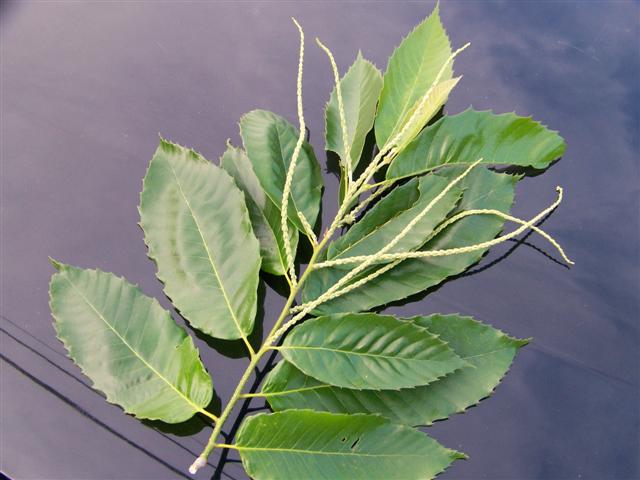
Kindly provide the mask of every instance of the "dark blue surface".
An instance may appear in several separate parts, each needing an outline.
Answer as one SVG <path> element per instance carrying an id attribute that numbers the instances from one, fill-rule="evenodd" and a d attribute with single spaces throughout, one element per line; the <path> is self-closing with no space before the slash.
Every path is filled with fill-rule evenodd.
<path id="1" fill-rule="evenodd" d="M 2 267 L 1 471 L 15 478 L 107 479 L 180 477 L 211 432 L 195 421 L 184 427 L 195 437 L 163 433 L 128 416 L 93 392 L 56 340 L 47 303 L 48 255 L 79 266 L 94 266 L 126 276 L 168 307 L 143 244 L 136 207 L 142 178 L 160 133 L 215 160 L 230 136 L 236 142 L 238 117 L 255 107 L 271 109 L 295 122 L 296 31 L 288 18 L 293 14 L 304 25 L 308 40 L 304 86 L 305 111 L 313 145 L 323 162 L 323 107 L 332 86 L 328 61 L 311 41 L 317 34 L 333 49 L 342 72 L 360 49 L 381 68 L 399 40 L 432 9 L 432 3 L 191 3 L 142 1 L 138 2 L 2 2 Z M 492 479 L 631 479 L 640 478 L 639 313 L 639 10 L 636 2 L 447 2 L 442 5 L 442 18 L 455 46 L 471 41 L 473 46 L 456 61 L 456 71 L 465 75 L 446 108 L 452 114 L 470 106 L 529 115 L 560 131 L 569 144 L 565 157 L 542 176 L 524 179 L 518 186 L 515 214 L 527 219 L 554 199 L 556 184 L 565 187 L 565 202 L 544 224 L 578 264 L 569 271 L 536 250 L 549 247 L 534 235 L 491 268 L 481 270 L 516 244 L 501 245 L 471 271 L 483 270 L 448 283 L 421 301 L 389 310 L 401 314 L 462 312 L 477 317 L 519 337 L 534 337 L 492 399 L 427 431 L 444 444 L 470 454 L 470 461 L 457 463 L 441 478 Z M 247 360 L 231 360 L 198 341 L 219 397 L 227 400 Z M 337 180 L 326 174 L 324 222 L 335 212 Z M 264 324 L 267 330 L 283 300 L 266 287 Z M 227 463 L 224 477 L 245 478 L 240 464 Z M 213 475 L 213 465 L 200 478 Z"/>

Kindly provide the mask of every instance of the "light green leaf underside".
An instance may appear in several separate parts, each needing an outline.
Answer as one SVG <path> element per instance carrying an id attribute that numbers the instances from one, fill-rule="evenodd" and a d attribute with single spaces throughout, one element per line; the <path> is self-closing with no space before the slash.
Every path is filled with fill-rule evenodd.
<path id="1" fill-rule="evenodd" d="M 478 261 L 486 250 L 457 255 L 406 260 L 363 286 L 324 304 L 317 310 L 323 314 L 366 311 L 378 306 L 402 299 L 436 285 L 451 276 L 459 274 Z M 459 184 L 464 190 L 462 198 L 452 215 L 460 211 L 472 209 L 496 209 L 507 213 L 512 205 L 515 185 L 519 177 L 492 172 L 484 168 L 476 168 Z M 446 249 L 471 245 L 494 238 L 502 229 L 504 222 L 499 217 L 484 215 L 468 216 L 448 227 L 427 243 L 421 250 Z M 461 168 L 452 167 L 437 174 L 450 180 L 461 174 Z M 322 287 L 313 292 L 317 297 L 330 283 L 317 283 Z"/>
<path id="2" fill-rule="evenodd" d="M 368 415 L 343 415 L 305 410 L 289 410 L 272 414 L 259 414 L 246 419 L 239 431 L 236 445 L 247 473 L 256 480 L 276 479 L 281 480 L 349 480 L 400 479 L 407 480 L 432 478 L 445 469 L 454 461 L 466 457 L 459 452 L 445 448 L 425 434 L 406 426 L 394 424 L 380 416 Z"/>
<path id="3" fill-rule="evenodd" d="M 243 116 L 240 122 L 240 132 L 247 155 L 253 166 L 254 171 L 266 193 L 276 206 L 280 206 L 287 172 L 298 137 L 298 130 L 283 118 L 271 112 L 263 110 L 254 110 Z M 293 178 L 291 189 L 291 197 L 288 209 L 288 216 L 291 221 L 301 232 L 306 232 L 296 212 L 301 212 L 312 226 L 315 224 L 320 207 L 321 193 L 323 182 L 319 165 L 310 144 L 305 141 L 300 152 Z"/>
<path id="4" fill-rule="evenodd" d="M 387 179 L 406 177 L 426 172 L 442 166 L 451 165 L 466 165 L 482 157 L 484 164 L 529 166 L 539 169 L 545 169 L 554 160 L 560 157 L 565 149 L 565 142 L 556 131 L 550 130 L 530 117 L 519 117 L 513 113 L 495 114 L 490 111 L 478 111 L 469 109 L 459 114 L 444 117 L 432 125 L 424 129 L 412 143 L 393 160 L 386 174 Z"/>
<path id="5" fill-rule="evenodd" d="M 327 250 L 327 258 L 331 259 L 373 254 L 391 242 L 445 187 L 450 182 L 436 175 L 428 175 L 418 179 L 413 179 L 406 184 L 394 189 L 381 200 L 342 237 L 330 244 Z M 429 211 L 388 253 L 415 250 L 423 245 L 436 226 L 440 224 L 455 207 L 460 198 L 462 189 L 454 187 L 432 207 Z M 303 298 L 305 302 L 316 298 L 330 288 L 353 268 L 353 264 L 320 269 L 310 274 L 303 287 Z M 338 299 L 318 307 L 317 312 L 326 313 L 334 313 L 332 307 Z M 378 265 L 367 269 L 363 275 L 371 273 L 382 266 Z M 343 312 L 369 310 L 364 308 L 355 310 L 348 307 Z"/>
<path id="6" fill-rule="evenodd" d="M 279 348 L 281 354 L 303 372 L 325 383 L 346 388 L 379 390 L 404 388 L 427 384 L 462 367 L 466 364 L 443 342 L 423 328 L 390 316 L 366 313 L 321 317 L 304 322 L 293 329 Z"/>
<path id="7" fill-rule="evenodd" d="M 401 152 L 416 136 L 423 128 L 438 112 L 448 99 L 451 92 L 460 81 L 461 77 L 456 77 L 439 83 L 435 85 L 428 91 L 424 100 L 420 99 L 412 109 L 407 114 L 407 119 L 402 123 L 407 125 L 393 142 Z"/>
<path id="8" fill-rule="evenodd" d="M 230 144 L 221 158 L 220 165 L 234 180 L 236 184 L 244 194 L 253 230 L 260 243 L 260 252 L 262 259 L 261 269 L 275 275 L 284 275 L 287 270 L 286 256 L 281 225 L 280 210 L 264 192 L 249 160 L 244 151 L 233 147 Z M 298 240 L 298 230 L 290 225 L 289 232 L 289 241 L 295 257 Z"/>
<path id="9" fill-rule="evenodd" d="M 449 40 L 440 20 L 438 9 L 437 5 L 432 14 L 415 28 L 401 43 L 392 54 L 383 79 L 384 83 L 379 102 L 378 112 L 375 122 L 375 133 L 377 144 L 381 147 L 385 145 L 389 139 L 399 132 L 408 118 L 409 113 L 419 99 L 425 94 L 436 78 L 438 73 L 452 53 Z M 445 81 L 451 79 L 453 71 L 450 64 L 444 71 L 439 81 Z"/>
<path id="10" fill-rule="evenodd" d="M 373 126 L 377 103 L 382 87 L 382 76 L 379 70 L 370 62 L 364 59 L 359 51 L 355 61 L 340 81 L 341 90 L 348 136 L 349 158 L 353 170 L 355 170 L 360 159 L 367 135 Z M 341 126 L 337 96 L 335 86 L 325 110 L 325 133 L 326 149 L 335 152 L 345 161 L 348 153 L 344 150 L 343 134 Z"/>
<path id="11" fill-rule="evenodd" d="M 427 329 L 449 345 L 468 365 L 426 386 L 400 390 L 366 391 L 336 387 L 319 381 L 305 374 L 287 361 L 282 361 L 267 376 L 262 391 L 274 411 L 290 409 L 309 409 L 339 413 L 378 413 L 394 421 L 409 425 L 428 425 L 437 420 L 445 419 L 453 414 L 463 412 L 491 394 L 508 370 L 517 351 L 526 341 L 511 338 L 491 326 L 483 324 L 469 317 L 436 314 L 426 317 L 416 317 L 407 320 Z"/>
<path id="12" fill-rule="evenodd" d="M 162 139 L 151 162 L 143 183 L 140 208 L 141 223 L 150 257 L 157 263 L 159 279 L 164 283 L 164 290 L 181 314 L 195 327 L 211 336 L 227 339 L 238 339 L 252 332 L 256 310 L 258 277 L 261 261 L 258 241 L 253 233 L 244 197 L 228 174 L 193 151 Z"/>
<path id="13" fill-rule="evenodd" d="M 200 360 L 192 339 L 174 321 L 155 299 L 145 296 L 138 288 L 119 277 L 97 270 L 86 270 L 54 262 L 58 272 L 52 276 L 50 287 L 50 305 L 57 334 L 67 349 L 70 357 L 94 383 L 94 387 L 104 392 L 109 402 L 120 405 L 126 412 L 141 418 L 160 420 L 170 423 L 178 423 L 186 420 L 208 405 L 212 397 L 212 383 Z"/>

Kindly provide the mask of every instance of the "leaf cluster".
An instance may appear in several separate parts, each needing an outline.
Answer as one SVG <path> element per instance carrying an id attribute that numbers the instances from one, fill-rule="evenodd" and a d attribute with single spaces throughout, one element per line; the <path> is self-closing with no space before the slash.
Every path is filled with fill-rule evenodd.
<path id="1" fill-rule="evenodd" d="M 199 413 L 214 423 L 211 439 L 190 470 L 195 474 L 215 447 L 237 449 L 248 474 L 257 479 L 346 478 L 432 478 L 465 454 L 444 447 L 417 428 L 466 410 L 494 392 L 525 340 L 515 339 L 486 324 L 457 314 L 402 318 L 376 313 L 375 309 L 423 291 L 468 269 L 491 247 L 532 228 L 552 243 L 569 263 L 559 245 L 535 224 L 558 204 L 562 197 L 529 221 L 508 215 L 520 176 L 497 172 L 492 166 L 546 168 L 563 153 L 566 144 L 558 134 L 530 118 L 469 109 L 458 114 L 438 116 L 460 77 L 454 77 L 453 60 L 466 46 L 454 52 L 436 9 L 395 48 L 384 74 L 360 53 L 341 78 L 330 50 L 318 40 L 330 61 L 336 83 L 326 106 L 325 149 L 338 155 L 340 168 L 340 206 L 331 224 L 318 234 L 323 181 L 317 157 L 305 137 L 302 91 L 304 34 L 299 25 L 301 41 L 297 91 L 299 126 L 272 112 L 254 109 L 240 119 L 241 148 L 229 144 L 216 165 L 194 151 L 161 138 L 143 181 L 139 210 L 145 242 L 167 296 L 192 327 L 211 337 L 243 341 L 250 355 L 249 365 L 219 417 L 206 409 L 213 396 L 213 383 L 190 336 L 159 303 L 122 278 L 100 271 L 79 268 L 56 261 L 50 288 L 50 302 L 57 332 L 72 358 L 110 401 L 139 418 L 178 424 Z M 262 345 L 256 350 L 247 339 L 255 327 L 260 271 L 284 278 L 290 288 L 283 309 Z M 222 427 L 240 398 L 265 398 L 273 412 L 245 418 L 233 444 L 217 443 Z M 244 392 L 247 381 L 267 352 L 276 350 L 281 358 L 258 392 Z M 301 243 L 308 243 L 312 252 L 303 269 L 295 260 Z M 506 221 L 519 225 L 513 232 L 500 235 Z M 375 139 L 374 155 L 365 148 L 368 135 Z"/>

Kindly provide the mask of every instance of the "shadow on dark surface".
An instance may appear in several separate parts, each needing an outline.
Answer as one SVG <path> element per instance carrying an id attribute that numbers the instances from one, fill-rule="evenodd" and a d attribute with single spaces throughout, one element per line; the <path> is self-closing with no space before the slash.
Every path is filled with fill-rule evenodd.
<path id="1" fill-rule="evenodd" d="M 222 433 L 225 439 L 226 443 L 232 443 L 245 417 L 250 413 L 267 409 L 266 400 L 264 406 L 255 408 L 250 407 L 253 398 L 246 398 L 240 407 L 238 413 L 234 419 L 233 423 L 228 431 Z M 278 353 L 277 351 L 272 351 L 261 369 L 256 369 L 254 379 L 248 393 L 256 393 L 264 378 L 275 365 L 275 361 Z M 221 480 L 226 464 L 238 462 L 238 460 L 233 459 L 229 459 L 230 449 L 224 449 L 221 454 L 216 466 L 215 472 L 211 478 L 214 480 Z M 283 338 L 278 343 L 279 346 Z"/>
<path id="2" fill-rule="evenodd" d="M 533 167 L 511 166 L 499 167 L 494 167 L 493 170 L 499 173 L 503 173 L 511 175 L 521 175 L 524 177 L 533 178 L 543 174 L 560 161 L 563 157 L 559 157 L 559 158 L 553 161 L 549 164 L 547 168 L 542 169 L 538 169 Z"/>
<path id="3" fill-rule="evenodd" d="M 196 414 L 188 420 L 184 422 L 176 424 L 168 424 L 164 422 L 156 420 L 141 420 L 141 423 L 160 432 L 183 437 L 194 435 L 198 433 L 208 426 L 206 422 Z M 208 406 L 207 410 L 214 413 L 216 412 L 209 407 Z M 218 398 L 216 404 L 220 405 L 220 401 Z M 219 411 L 219 407 L 218 405 L 217 411 Z"/>
<path id="4" fill-rule="evenodd" d="M 354 179 L 357 179 L 371 162 L 377 151 L 375 140 L 375 134 L 373 129 L 367 134 L 359 161 L 353 173 Z M 340 159 L 339 155 L 332 151 L 325 151 L 326 156 L 325 171 L 333 175 L 336 179 L 340 180 Z"/>
<path id="5" fill-rule="evenodd" d="M 530 230 L 520 238 L 506 240 L 514 244 L 503 254 L 485 265 L 479 265 L 489 252 L 485 252 L 477 262 L 458 275 L 451 276 L 440 283 L 421 292 L 419 292 L 396 302 L 391 302 L 385 305 L 375 308 L 376 311 L 381 311 L 390 307 L 400 307 L 414 302 L 418 302 L 442 288 L 446 285 L 458 279 L 472 276 L 487 270 L 497 265 L 512 255 L 517 249 L 523 245 L 533 249 L 552 262 L 557 264 L 567 269 L 571 269 L 568 265 L 562 261 L 554 257 L 541 248 L 533 245 L 526 241 L 535 231 Z M 556 210 L 555 208 L 539 221 L 536 226 L 540 227 L 553 215 Z"/>
<path id="6" fill-rule="evenodd" d="M 190 325 L 188 321 L 182 317 L 185 323 L 196 337 L 204 342 L 210 347 L 226 357 L 234 359 L 243 358 L 249 358 L 249 352 L 243 340 L 227 340 L 212 337 L 202 332 Z M 248 337 L 249 342 L 255 350 L 259 349 L 262 339 L 264 325 L 263 324 L 265 315 L 264 304 L 266 291 L 263 279 L 259 280 L 257 294 L 257 306 L 254 327 L 252 332 Z"/>
<path id="7" fill-rule="evenodd" d="M 261 277 L 264 282 L 275 292 L 281 297 L 287 298 L 289 294 L 289 286 L 287 282 L 283 276 L 278 276 L 266 273 L 267 272 L 260 272 Z M 299 261 L 300 260 L 296 259 L 296 266 L 299 266 Z"/>

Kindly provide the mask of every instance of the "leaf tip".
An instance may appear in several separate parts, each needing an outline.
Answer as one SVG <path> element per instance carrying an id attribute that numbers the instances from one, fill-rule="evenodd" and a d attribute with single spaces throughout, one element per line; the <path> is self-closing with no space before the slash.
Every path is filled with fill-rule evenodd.
<path id="1" fill-rule="evenodd" d="M 515 342 L 517 348 L 521 348 L 527 345 L 535 339 L 532 337 L 527 337 L 529 338 L 520 339 L 516 339 Z"/>
<path id="2" fill-rule="evenodd" d="M 468 460 L 470 457 L 466 454 L 462 452 L 458 451 L 453 451 L 453 455 L 452 455 L 454 460 Z"/>
<path id="3" fill-rule="evenodd" d="M 48 260 L 51 265 L 58 271 L 61 271 L 66 265 L 56 260 L 50 256 L 48 256 Z"/>

